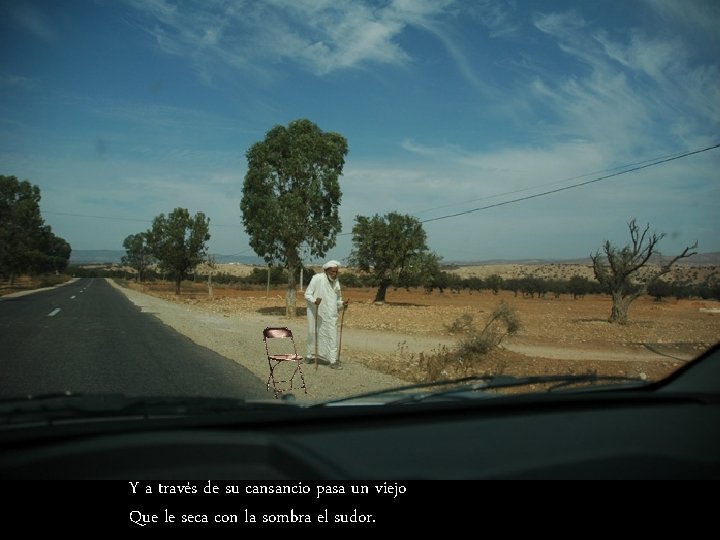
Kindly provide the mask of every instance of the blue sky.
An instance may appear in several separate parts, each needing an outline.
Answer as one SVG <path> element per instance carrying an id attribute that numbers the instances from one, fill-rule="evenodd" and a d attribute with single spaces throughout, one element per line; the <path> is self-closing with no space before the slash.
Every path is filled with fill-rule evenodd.
<path id="1" fill-rule="evenodd" d="M 606 241 L 628 244 L 627 222 L 633 218 L 666 235 L 658 247 L 669 255 L 698 240 L 700 252 L 720 251 L 720 148 L 720 92 L 720 3 L 713 0 L 561 1 L 342 0 L 202 1 L 138 0 L 0 1 L 0 172 L 40 186 L 44 221 L 75 249 L 121 249 L 124 237 L 149 229 L 153 217 L 180 207 L 211 217 L 211 253 L 252 255 L 239 210 L 247 149 L 273 127 L 302 117 L 348 138 L 349 150 L 341 182 L 343 230 L 328 258 L 345 259 L 351 248 L 353 218 L 397 211 L 423 220 L 429 248 L 448 262 L 506 259 L 587 257 Z"/>

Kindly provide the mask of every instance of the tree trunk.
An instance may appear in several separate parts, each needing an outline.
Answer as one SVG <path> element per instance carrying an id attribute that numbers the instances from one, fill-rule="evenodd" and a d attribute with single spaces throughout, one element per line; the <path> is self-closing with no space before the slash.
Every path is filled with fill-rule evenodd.
<path id="1" fill-rule="evenodd" d="M 632 297 L 628 298 L 623 298 L 622 294 L 618 293 L 612 293 L 612 307 L 609 322 L 623 325 L 628 323 L 628 313 L 630 305 L 633 299 Z"/>
<path id="2" fill-rule="evenodd" d="M 289 260 L 288 263 L 288 286 L 286 294 L 286 316 L 294 319 L 297 315 L 297 292 L 296 273 L 297 265 Z"/>
<path id="3" fill-rule="evenodd" d="M 180 295 L 181 289 L 181 285 L 182 277 L 179 277 L 175 279 L 175 293 L 176 295 Z"/>
<path id="4" fill-rule="evenodd" d="M 388 285 L 387 283 L 381 283 L 378 288 L 375 298 L 374 302 L 385 302 L 386 294 L 387 289 Z"/>

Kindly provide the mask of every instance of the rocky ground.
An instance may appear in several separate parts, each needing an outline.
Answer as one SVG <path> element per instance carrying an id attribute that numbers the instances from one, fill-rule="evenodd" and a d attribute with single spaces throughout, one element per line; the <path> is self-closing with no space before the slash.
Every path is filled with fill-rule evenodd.
<path id="1" fill-rule="evenodd" d="M 522 298 L 509 293 L 426 293 L 421 290 L 389 290 L 385 304 L 374 304 L 374 289 L 345 289 L 344 296 L 351 302 L 342 317 L 341 352 L 342 371 L 306 365 L 304 371 L 309 392 L 300 399 L 327 399 L 400 384 L 480 373 L 519 375 L 577 373 L 632 376 L 657 381 L 720 340 L 720 302 L 639 299 L 630 308 L 630 324 L 621 326 L 606 322 L 611 308 L 609 297 Z M 286 317 L 284 288 L 249 290 L 214 287 L 212 298 L 204 285 L 187 286 L 178 297 L 164 285 L 151 286 L 126 283 L 122 290 L 145 311 L 150 311 L 187 337 L 242 364 L 264 381 L 269 373 L 261 334 L 264 326 L 288 326 L 293 331 L 300 353 L 304 355 L 307 329 L 302 295 L 298 296 L 297 317 Z M 483 327 L 494 310 L 503 302 L 516 314 L 521 326 L 516 334 L 504 337 L 499 348 L 470 360 L 460 359 L 456 353 L 460 342 L 471 335 L 469 331 Z"/>

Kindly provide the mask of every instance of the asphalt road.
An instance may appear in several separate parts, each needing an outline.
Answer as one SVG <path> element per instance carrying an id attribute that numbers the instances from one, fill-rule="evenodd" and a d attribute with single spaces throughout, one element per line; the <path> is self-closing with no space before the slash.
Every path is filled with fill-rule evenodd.
<path id="1" fill-rule="evenodd" d="M 63 286 L 0 299 L 0 398 L 19 397 L 30 394 L 66 391 L 89 393 L 122 393 L 129 396 L 202 396 L 267 399 L 265 382 L 237 363 L 197 344 L 165 325 L 150 313 L 144 313 L 103 279 L 80 279 Z"/>

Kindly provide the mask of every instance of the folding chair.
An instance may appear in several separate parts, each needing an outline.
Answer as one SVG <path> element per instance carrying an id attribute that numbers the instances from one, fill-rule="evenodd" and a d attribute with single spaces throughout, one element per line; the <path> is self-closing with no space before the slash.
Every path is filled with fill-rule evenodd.
<path id="1" fill-rule="evenodd" d="M 293 389 L 294 378 L 299 374 L 301 382 L 300 388 L 307 394 L 307 390 L 301 366 L 304 357 L 298 355 L 291 330 L 286 327 L 266 327 L 263 332 L 263 340 L 265 345 L 270 373 L 267 382 L 267 388 L 269 392 L 271 383 L 275 397 L 279 398 L 280 394 Z M 277 380 L 276 375 L 283 377 L 279 372 L 290 375 Z"/>

